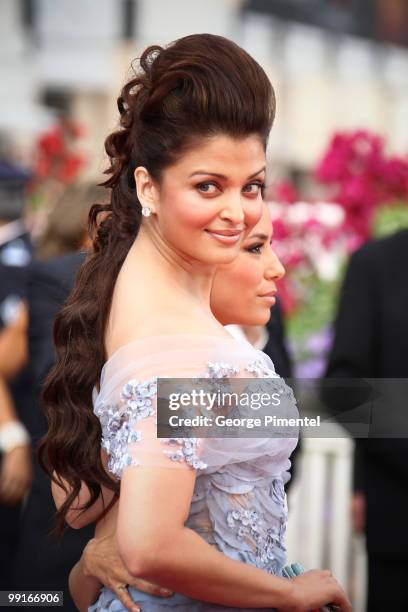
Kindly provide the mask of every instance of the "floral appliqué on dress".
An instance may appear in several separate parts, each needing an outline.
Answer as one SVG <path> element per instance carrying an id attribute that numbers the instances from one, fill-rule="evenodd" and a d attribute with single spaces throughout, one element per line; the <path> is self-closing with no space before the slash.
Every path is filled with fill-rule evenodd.
<path id="1" fill-rule="evenodd" d="M 249 507 L 244 509 L 233 509 L 228 511 L 226 517 L 227 525 L 235 534 L 238 540 L 243 540 L 247 538 L 254 541 L 256 547 L 253 561 L 256 566 L 276 575 L 276 549 L 286 550 L 283 544 L 286 527 L 286 522 L 287 516 L 286 509 L 280 518 L 279 525 L 267 526 L 267 522 L 263 513 L 256 508 Z M 285 508 L 285 495 L 284 486 L 281 479 L 275 478 L 271 484 L 272 499 L 281 507 Z"/>
<path id="2" fill-rule="evenodd" d="M 115 477 L 120 478 L 124 468 L 131 465 L 139 465 L 139 462 L 128 453 L 127 448 L 129 444 L 136 443 L 142 439 L 142 434 L 134 428 L 135 423 L 141 419 L 155 414 L 154 399 L 157 393 L 157 376 L 145 381 L 134 379 L 127 382 L 122 389 L 120 406 L 102 404 L 95 412 L 100 420 L 102 428 L 102 447 L 109 454 L 108 469 Z M 198 440 L 194 438 L 168 438 L 162 440 L 163 444 L 171 446 L 172 450 L 164 449 L 163 451 L 171 461 L 184 461 L 193 468 L 202 470 L 207 468 L 206 462 L 201 461 L 197 452 Z M 217 380 L 236 376 L 240 371 L 239 367 L 223 362 L 208 362 L 204 377 Z M 259 378 L 274 378 L 278 376 L 274 370 L 266 367 L 262 360 L 255 360 L 246 366 L 245 370 Z"/>

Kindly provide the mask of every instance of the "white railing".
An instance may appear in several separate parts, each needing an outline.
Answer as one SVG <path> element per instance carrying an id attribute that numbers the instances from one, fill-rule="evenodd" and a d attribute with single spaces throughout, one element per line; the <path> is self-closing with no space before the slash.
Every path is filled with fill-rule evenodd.
<path id="1" fill-rule="evenodd" d="M 354 612 L 365 612 L 366 574 L 366 563 L 363 537 L 352 535 L 350 519 L 350 505 L 352 481 L 352 468 L 354 443 L 341 432 L 340 436 L 331 438 L 302 438 L 301 452 L 296 465 L 296 476 L 288 497 L 289 515 L 287 538 L 288 562 L 298 561 L 306 568 L 329 568 L 352 599 Z"/>

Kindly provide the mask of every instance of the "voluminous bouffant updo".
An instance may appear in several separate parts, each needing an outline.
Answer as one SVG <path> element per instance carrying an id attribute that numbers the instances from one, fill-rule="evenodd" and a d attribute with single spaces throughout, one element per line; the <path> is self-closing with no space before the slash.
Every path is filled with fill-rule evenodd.
<path id="1" fill-rule="evenodd" d="M 57 527 L 62 530 L 67 512 L 79 492 L 83 480 L 92 494 L 86 509 L 100 496 L 102 484 L 118 493 L 119 485 L 105 472 L 100 455 L 101 426 L 92 409 L 92 389 L 98 384 L 102 367 L 106 359 L 104 335 L 116 279 L 127 254 L 138 233 L 141 221 L 141 206 L 137 197 L 134 178 L 135 167 L 144 166 L 155 180 L 160 181 L 161 173 L 189 148 L 198 144 L 200 138 L 222 134 L 238 138 L 257 134 L 265 147 L 275 112 L 275 99 L 272 87 L 263 69 L 240 47 L 223 37 L 207 34 L 197 34 L 182 38 L 166 47 L 152 46 L 146 49 L 140 59 L 140 67 L 123 88 L 117 102 L 120 115 L 120 127 L 106 138 L 105 147 L 111 164 L 105 173 L 110 176 L 102 185 L 110 190 L 109 204 L 93 204 L 89 217 L 89 229 L 94 242 L 93 250 L 79 271 L 72 293 L 55 321 L 54 334 L 56 362 L 46 380 L 42 397 L 49 425 L 48 432 L 39 445 L 39 458 L 42 466 L 51 478 L 54 471 L 68 483 L 71 492 L 57 514 Z"/>

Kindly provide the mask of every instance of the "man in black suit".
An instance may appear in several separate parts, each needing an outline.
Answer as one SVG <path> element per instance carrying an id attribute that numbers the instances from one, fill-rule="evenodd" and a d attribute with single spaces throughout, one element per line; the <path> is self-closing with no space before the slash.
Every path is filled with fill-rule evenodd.
<path id="1" fill-rule="evenodd" d="M 327 367 L 326 378 L 374 378 L 379 379 L 408 378 L 408 230 L 403 230 L 392 236 L 366 244 L 352 255 L 343 284 L 335 328 L 335 336 Z M 406 578 L 408 574 L 408 438 L 376 438 L 356 439 L 358 487 L 364 495 L 366 508 L 365 524 L 368 559 L 368 611 L 372 612 L 390 610 L 397 612 L 408 611 L 408 587 Z M 385 405 L 388 420 L 398 418 L 398 412 L 392 412 L 391 406 Z M 345 404 L 344 411 L 354 407 Z"/>
<path id="2" fill-rule="evenodd" d="M 13 588 L 21 590 L 64 590 L 64 610 L 75 612 L 76 608 L 70 597 L 67 584 L 69 572 L 76 563 L 89 539 L 93 537 L 94 524 L 80 530 L 67 529 L 61 540 L 50 532 L 53 526 L 53 519 L 55 508 L 51 493 L 50 481 L 43 472 L 34 457 L 34 479 L 21 520 L 18 545 L 13 559 L 12 576 Z M 54 361 L 53 324 L 56 315 L 71 291 L 76 273 L 84 258 L 82 253 L 74 253 L 43 262 L 38 261 L 31 264 L 28 276 L 29 340 L 30 363 L 36 398 L 47 374 Z M 46 420 L 37 401 L 35 424 L 31 432 L 35 447 L 39 439 L 46 431 Z"/>

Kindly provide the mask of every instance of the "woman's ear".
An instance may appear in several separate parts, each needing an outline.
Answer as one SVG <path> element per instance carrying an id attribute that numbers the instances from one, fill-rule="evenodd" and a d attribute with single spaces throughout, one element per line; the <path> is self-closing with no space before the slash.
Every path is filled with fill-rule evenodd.
<path id="1" fill-rule="evenodd" d="M 157 212 L 158 198 L 158 191 L 154 181 L 146 168 L 142 166 L 140 166 L 135 169 L 134 176 L 135 180 L 137 197 L 142 207 L 149 207 L 152 213 Z"/>

